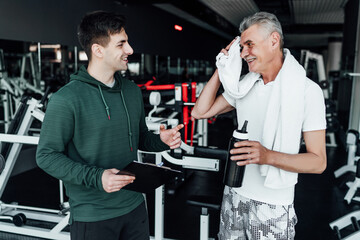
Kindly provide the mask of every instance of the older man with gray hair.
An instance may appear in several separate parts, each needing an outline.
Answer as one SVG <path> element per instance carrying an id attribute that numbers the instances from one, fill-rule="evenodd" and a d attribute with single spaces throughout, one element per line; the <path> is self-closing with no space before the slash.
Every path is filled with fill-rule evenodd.
<path id="1" fill-rule="evenodd" d="M 322 91 L 318 85 L 306 77 L 306 72 L 291 54 L 289 50 L 283 47 L 284 43 L 281 25 L 276 16 L 270 13 L 259 12 L 244 19 L 240 25 L 240 36 L 233 40 L 217 57 L 217 69 L 203 90 L 192 112 L 192 116 L 196 118 L 207 118 L 236 109 L 238 124 L 248 120 L 249 141 L 243 141 L 235 143 L 231 152 L 231 160 L 236 161 L 238 166 L 246 166 L 242 186 L 238 188 L 225 186 L 221 214 L 219 240 L 252 239 L 294 239 L 297 220 L 293 204 L 294 198 L 294 191 L 298 173 L 322 173 L 326 167 L 325 131 L 326 127 L 325 106 Z M 242 60 L 247 62 L 249 69 L 249 73 L 240 77 Z M 298 153 L 302 138 L 307 148 L 305 153 Z M 222 83 L 225 93 L 216 97 L 217 91 Z"/>

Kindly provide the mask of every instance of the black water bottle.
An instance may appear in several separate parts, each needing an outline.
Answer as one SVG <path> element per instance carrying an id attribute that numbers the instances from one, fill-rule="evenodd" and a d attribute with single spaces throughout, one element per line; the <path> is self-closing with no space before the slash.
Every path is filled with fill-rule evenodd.
<path id="1" fill-rule="evenodd" d="M 230 187 L 241 187 L 245 170 L 245 166 L 238 166 L 236 161 L 231 160 L 230 158 L 232 155 L 230 154 L 230 150 L 234 148 L 234 145 L 236 142 L 248 140 L 248 134 L 246 129 L 247 127 L 248 122 L 246 119 L 241 130 L 234 130 L 232 138 L 230 140 L 228 148 L 227 160 L 225 170 L 224 178 L 223 180 L 224 184 Z"/>

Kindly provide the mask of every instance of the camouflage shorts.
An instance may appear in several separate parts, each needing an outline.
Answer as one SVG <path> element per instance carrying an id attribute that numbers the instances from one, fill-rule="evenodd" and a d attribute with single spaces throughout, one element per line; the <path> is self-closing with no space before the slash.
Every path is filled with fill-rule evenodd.
<path id="1" fill-rule="evenodd" d="M 219 240 L 283 240 L 294 239 L 295 235 L 295 226 L 297 222 L 297 218 L 294 209 L 293 204 L 289 205 L 273 205 L 249 199 L 238 194 L 229 187 L 225 186 L 221 211 L 219 232 L 218 236 Z"/>

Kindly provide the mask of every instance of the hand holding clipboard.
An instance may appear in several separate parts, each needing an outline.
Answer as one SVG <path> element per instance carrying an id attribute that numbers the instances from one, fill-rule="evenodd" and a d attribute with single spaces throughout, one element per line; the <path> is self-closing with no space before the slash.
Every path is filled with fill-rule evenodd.
<path id="1" fill-rule="evenodd" d="M 123 169 L 116 174 L 123 175 L 135 176 L 134 182 L 129 184 L 121 189 L 125 189 L 145 193 L 153 191 L 160 186 L 169 182 L 170 182 L 181 175 L 181 172 L 170 168 L 149 163 L 144 163 L 133 161 Z"/>

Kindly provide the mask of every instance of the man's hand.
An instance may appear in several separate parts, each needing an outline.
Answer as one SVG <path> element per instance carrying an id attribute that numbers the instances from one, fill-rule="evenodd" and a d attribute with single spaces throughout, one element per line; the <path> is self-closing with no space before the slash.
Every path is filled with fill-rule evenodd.
<path id="1" fill-rule="evenodd" d="M 249 164 L 269 164 L 269 158 L 268 156 L 271 151 L 266 148 L 256 141 L 239 141 L 241 142 L 236 142 L 234 145 L 235 148 L 231 149 L 230 154 L 234 155 L 236 155 L 231 157 L 231 160 L 238 161 L 237 164 L 239 166 L 243 166 Z"/>
<path id="2" fill-rule="evenodd" d="M 256 141 L 244 141 L 236 142 L 230 152 L 236 156 L 231 156 L 231 160 L 237 161 L 237 165 L 242 166 L 249 164 L 270 165 L 287 171 L 299 173 L 312 173 L 321 174 L 326 168 L 326 145 L 325 140 L 326 130 L 319 130 L 315 131 L 308 131 L 303 133 L 305 143 L 307 152 L 298 154 L 289 154 L 271 150 L 266 148 Z"/>
<path id="3" fill-rule="evenodd" d="M 114 192 L 118 191 L 125 186 L 131 183 L 135 180 L 135 177 L 126 175 L 116 175 L 119 171 L 119 170 L 114 168 L 112 169 L 108 169 L 103 172 L 102 179 L 102 183 L 104 190 L 108 193 Z"/>
<path id="4" fill-rule="evenodd" d="M 160 139 L 172 149 L 174 149 L 180 147 L 181 141 L 181 135 L 179 131 L 179 130 L 183 128 L 184 126 L 183 124 L 179 124 L 179 125 L 171 129 L 165 129 L 164 125 L 160 125 Z"/>
<path id="5" fill-rule="evenodd" d="M 237 38 L 233 39 L 225 48 L 221 49 L 221 51 L 220 52 L 227 56 L 229 55 L 228 52 L 231 46 L 235 41 Z"/>

